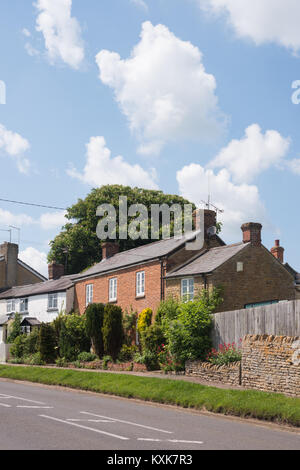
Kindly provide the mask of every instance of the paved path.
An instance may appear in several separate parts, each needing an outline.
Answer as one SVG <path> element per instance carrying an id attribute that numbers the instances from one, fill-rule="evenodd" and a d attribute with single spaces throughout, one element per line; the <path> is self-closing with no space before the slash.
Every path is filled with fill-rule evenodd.
<path id="1" fill-rule="evenodd" d="M 85 449 L 116 450 L 169 450 L 240 449 L 300 449 L 300 434 L 279 429 L 266 425 L 259 425 L 235 419 L 208 415 L 162 406 L 152 405 L 135 401 L 82 392 L 15 382 L 0 379 L 0 449 L 34 449 L 63 449 L 70 450 Z"/>

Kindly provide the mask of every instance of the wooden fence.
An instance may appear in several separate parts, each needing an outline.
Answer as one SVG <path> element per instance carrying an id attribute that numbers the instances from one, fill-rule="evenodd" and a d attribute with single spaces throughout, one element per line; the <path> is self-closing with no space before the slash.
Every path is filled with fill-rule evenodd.
<path id="1" fill-rule="evenodd" d="M 241 338 L 249 334 L 257 334 L 261 335 L 266 334 L 280 336 L 300 336 L 300 300 L 289 301 L 271 305 L 248 309 L 219 313 L 214 315 L 213 343 L 215 348 L 218 348 L 220 344 L 229 343 L 234 343 L 239 344 Z"/>

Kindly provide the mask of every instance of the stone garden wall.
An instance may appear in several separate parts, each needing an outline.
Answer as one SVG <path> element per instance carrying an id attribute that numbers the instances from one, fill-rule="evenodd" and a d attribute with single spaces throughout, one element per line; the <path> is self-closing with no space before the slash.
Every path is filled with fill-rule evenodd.
<path id="1" fill-rule="evenodd" d="M 300 397 L 300 337 L 273 336 L 265 335 L 248 335 L 243 339 L 242 354 L 242 385 L 246 388 L 251 388 L 266 391 L 283 393 L 291 396 Z"/>
<path id="2" fill-rule="evenodd" d="M 275 336 L 265 335 L 248 335 L 244 337 L 242 345 L 242 361 L 226 366 L 218 366 L 205 362 L 195 361 L 186 363 L 186 375 L 197 377 L 204 381 L 234 385 L 241 385 L 245 388 L 250 389 L 255 389 L 270 392 L 276 392 L 295 397 L 300 397 L 300 337 Z"/>
<path id="3" fill-rule="evenodd" d="M 203 381 L 212 382 L 220 382 L 224 384 L 233 385 L 241 385 L 241 363 L 239 362 L 228 365 L 219 366 L 211 364 L 206 362 L 197 361 L 191 362 L 186 362 L 186 376 L 193 376 L 201 378 Z"/>

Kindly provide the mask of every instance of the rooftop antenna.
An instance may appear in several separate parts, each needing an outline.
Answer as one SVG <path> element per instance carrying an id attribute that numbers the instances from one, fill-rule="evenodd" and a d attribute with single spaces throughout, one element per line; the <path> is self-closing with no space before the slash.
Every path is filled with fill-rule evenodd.
<path id="1" fill-rule="evenodd" d="M 20 235 L 21 229 L 18 227 L 17 227 L 10 225 L 9 227 L 13 229 L 18 231 L 18 246 L 20 246 Z"/>

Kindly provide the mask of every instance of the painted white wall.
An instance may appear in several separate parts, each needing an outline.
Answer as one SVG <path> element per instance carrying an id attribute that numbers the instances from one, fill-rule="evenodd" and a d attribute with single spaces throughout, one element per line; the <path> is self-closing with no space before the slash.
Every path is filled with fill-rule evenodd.
<path id="1" fill-rule="evenodd" d="M 58 315 L 60 311 L 66 309 L 66 292 L 59 292 L 58 295 L 58 307 L 57 311 L 48 311 L 48 294 L 44 294 L 33 296 L 28 296 L 28 314 L 24 315 L 23 318 L 30 317 L 37 318 L 41 322 L 49 323 L 53 321 Z M 7 311 L 7 301 L 7 299 L 0 300 L 0 316 L 6 315 Z M 16 312 L 20 312 L 20 303 L 19 299 L 15 299 L 15 308 Z"/>

